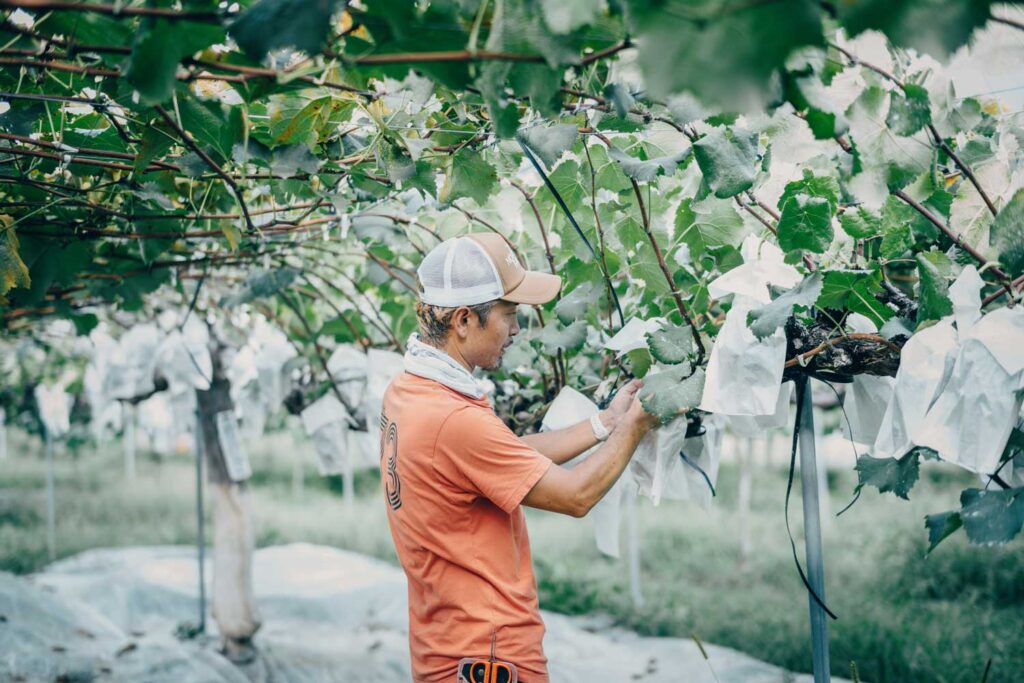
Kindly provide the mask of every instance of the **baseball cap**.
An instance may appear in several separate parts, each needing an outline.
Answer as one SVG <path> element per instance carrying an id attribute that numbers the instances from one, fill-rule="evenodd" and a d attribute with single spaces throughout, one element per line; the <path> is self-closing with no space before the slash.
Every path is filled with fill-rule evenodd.
<path id="1" fill-rule="evenodd" d="M 475 233 L 445 240 L 426 255 L 417 270 L 422 290 L 420 298 L 423 303 L 445 307 L 470 306 L 498 299 L 524 304 L 542 304 L 552 300 L 561 288 L 561 277 L 554 275 L 525 270 L 512 249 L 502 236 L 494 233 Z"/>

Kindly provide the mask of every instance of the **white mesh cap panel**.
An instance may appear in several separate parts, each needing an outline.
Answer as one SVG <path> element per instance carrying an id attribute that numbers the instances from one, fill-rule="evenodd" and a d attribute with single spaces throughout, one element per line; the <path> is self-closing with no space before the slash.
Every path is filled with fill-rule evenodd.
<path id="1" fill-rule="evenodd" d="M 504 292 L 499 273 L 490 258 L 481 246 L 470 238 L 452 238 L 430 251 L 420 264 L 417 271 L 423 291 L 420 298 L 426 304 L 448 307 L 478 304 L 501 298 Z"/>

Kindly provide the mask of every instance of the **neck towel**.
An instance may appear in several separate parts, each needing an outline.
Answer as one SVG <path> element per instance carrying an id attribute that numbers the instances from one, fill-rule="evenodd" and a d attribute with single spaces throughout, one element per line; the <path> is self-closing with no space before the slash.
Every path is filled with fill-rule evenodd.
<path id="1" fill-rule="evenodd" d="M 411 374 L 436 381 L 458 392 L 475 399 L 483 397 L 486 393 L 484 384 L 478 380 L 463 366 L 442 350 L 420 341 L 418 334 L 413 333 L 408 340 L 406 352 L 404 356 L 404 369 Z"/>

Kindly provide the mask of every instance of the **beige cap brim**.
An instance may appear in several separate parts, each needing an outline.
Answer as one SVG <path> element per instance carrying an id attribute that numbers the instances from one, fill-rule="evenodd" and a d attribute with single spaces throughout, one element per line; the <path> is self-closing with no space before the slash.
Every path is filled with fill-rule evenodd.
<path id="1" fill-rule="evenodd" d="M 547 303 L 556 297 L 561 287 L 562 281 L 559 276 L 532 271 L 527 271 L 522 281 L 510 291 L 505 293 L 501 298 L 514 303 L 534 305 Z"/>

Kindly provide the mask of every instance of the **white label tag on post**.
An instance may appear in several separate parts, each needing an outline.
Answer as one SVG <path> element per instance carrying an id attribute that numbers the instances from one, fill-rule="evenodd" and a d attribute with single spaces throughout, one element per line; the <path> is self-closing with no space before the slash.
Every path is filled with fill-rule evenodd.
<path id="1" fill-rule="evenodd" d="M 218 438 L 228 475 L 233 482 L 240 482 L 249 479 L 252 474 L 250 462 L 243 448 L 239 433 L 237 420 L 232 410 L 217 413 L 216 422 Z"/>

